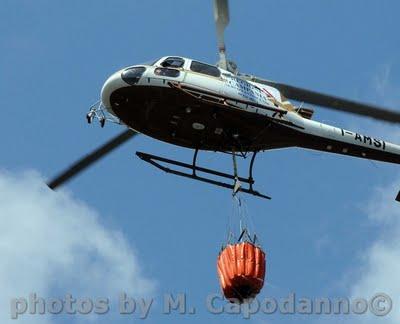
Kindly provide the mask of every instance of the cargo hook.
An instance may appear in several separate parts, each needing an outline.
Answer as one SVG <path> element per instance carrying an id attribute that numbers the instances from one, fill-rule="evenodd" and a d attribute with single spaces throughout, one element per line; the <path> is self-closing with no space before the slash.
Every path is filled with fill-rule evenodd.
<path id="1" fill-rule="evenodd" d="M 238 176 L 237 165 L 236 156 L 234 148 L 232 150 L 233 163 L 234 175 L 234 183 L 232 196 L 233 194 L 234 198 L 239 191 L 240 191 L 241 187 L 241 183 Z"/>

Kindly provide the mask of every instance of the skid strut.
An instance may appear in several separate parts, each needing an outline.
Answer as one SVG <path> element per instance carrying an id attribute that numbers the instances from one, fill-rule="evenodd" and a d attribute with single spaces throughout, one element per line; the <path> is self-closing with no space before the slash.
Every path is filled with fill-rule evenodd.
<path id="1" fill-rule="evenodd" d="M 211 184 L 225 188 L 230 189 L 235 193 L 239 191 L 266 199 L 270 199 L 272 198 L 253 189 L 254 180 L 252 177 L 252 168 L 254 163 L 255 153 L 253 155 L 248 178 L 239 177 L 237 174 L 237 169 L 235 169 L 234 175 L 202 167 L 197 165 L 198 150 L 195 151 L 192 164 L 190 164 L 142 152 L 136 152 L 136 154 L 139 158 L 165 172 Z M 212 175 L 223 178 L 229 179 L 235 182 L 232 184 L 227 183 L 213 179 L 198 175 L 198 172 Z M 181 168 L 190 170 L 191 173 L 169 168 L 170 164 Z M 249 184 L 249 188 L 244 188 L 241 183 Z"/>

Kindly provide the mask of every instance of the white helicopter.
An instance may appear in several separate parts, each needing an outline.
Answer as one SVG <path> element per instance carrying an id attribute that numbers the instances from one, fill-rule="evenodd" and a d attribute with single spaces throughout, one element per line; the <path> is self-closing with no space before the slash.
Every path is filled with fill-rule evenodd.
<path id="1" fill-rule="evenodd" d="M 395 123 L 400 123 L 400 113 L 374 106 L 311 91 L 245 74 L 239 73 L 236 64 L 226 59 L 224 32 L 229 22 L 228 0 L 214 0 L 214 10 L 220 58 L 218 65 L 212 65 L 188 58 L 177 56 L 165 56 L 152 63 L 134 65 L 116 72 L 107 79 L 101 91 L 101 100 L 91 108 L 86 118 L 90 124 L 95 117 L 103 127 L 107 120 L 122 125 L 128 129 L 107 143 L 83 158 L 49 182 L 49 187 L 54 189 L 136 134 L 144 134 L 153 138 L 180 146 L 194 149 L 193 163 L 185 163 L 141 152 L 136 153 L 141 159 L 167 172 L 243 192 L 269 199 L 271 198 L 253 189 L 253 165 L 257 152 L 278 148 L 297 147 L 392 163 L 400 163 L 400 146 L 375 138 L 312 120 L 314 110 L 290 103 L 289 99 Z M 224 152 L 232 155 L 234 166 L 233 175 L 196 165 L 198 150 Z M 248 177 L 238 177 L 236 165 L 236 156 L 245 158 L 252 153 Z M 214 177 L 231 178 L 232 183 L 221 182 Z M 180 170 L 170 169 L 171 165 L 179 166 Z M 212 179 L 198 174 L 212 174 Z M 181 168 L 187 168 L 191 172 L 182 172 Z M 240 183 L 248 183 L 245 189 Z M 395 199 L 400 201 L 400 192 Z"/>

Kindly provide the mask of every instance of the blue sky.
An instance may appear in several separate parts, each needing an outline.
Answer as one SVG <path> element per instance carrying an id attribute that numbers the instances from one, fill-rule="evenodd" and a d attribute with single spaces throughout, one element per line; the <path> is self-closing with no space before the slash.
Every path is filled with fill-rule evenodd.
<path id="1" fill-rule="evenodd" d="M 104 129 L 86 124 L 85 115 L 90 105 L 97 100 L 104 80 L 115 71 L 123 67 L 167 55 L 181 55 L 212 63 L 218 61 L 211 1 L 44 1 L 3 0 L 0 13 L 0 92 L 3 121 L 0 131 L 3 152 L 0 156 L 0 169 L 18 175 L 28 170 L 35 170 L 44 178 L 50 177 L 79 157 L 122 130 L 116 126 L 107 124 Z M 267 256 L 267 284 L 261 296 L 286 297 L 290 291 L 305 296 L 351 296 L 359 285 L 372 245 L 387 238 L 386 221 L 371 220 L 371 200 L 379 205 L 377 187 L 388 188 L 399 177 L 398 166 L 296 149 L 265 152 L 255 163 L 256 188 L 274 197 L 270 202 L 251 197 L 244 197 Z M 203 306 L 206 295 L 219 291 L 215 266 L 217 254 L 225 237 L 227 219 L 232 211 L 232 200 L 228 191 L 163 174 L 138 159 L 134 154 L 137 150 L 190 161 L 191 151 L 141 136 L 132 140 L 70 183 L 65 189 L 73 199 L 98 213 L 98 221 L 104 229 L 119 231 L 134 254 L 143 276 L 154 283 L 151 293 L 160 303 L 163 293 L 186 292 L 191 303 L 199 306 L 197 316 L 161 315 L 156 310 L 146 321 L 150 323 L 203 322 L 217 323 L 242 322 L 241 316 L 210 315 Z M 271 1 L 231 1 L 231 22 L 226 35 L 228 54 L 244 72 L 361 101 L 385 105 L 400 109 L 400 41 L 398 15 L 400 8 L 398 1 Z M 316 108 L 315 119 L 400 143 L 397 128 L 387 124 Z M 257 315 L 251 321 L 255 323 L 311 323 L 307 316 Z M 200 162 L 229 170 L 230 159 L 219 154 L 202 153 Z M 65 293 L 60 286 L 74 293 L 75 286 L 60 282 L 59 286 L 48 283 L 48 296 Z M 116 323 L 131 323 L 133 318 L 116 316 Z M 394 187 L 387 203 L 391 206 L 398 188 Z M 60 316 L 53 319 L 54 324 L 70 320 Z M 109 315 L 95 319 L 100 323 L 109 321 Z M 377 292 L 391 288 L 382 283 Z M 78 274 L 85 277 L 85 268 L 81 267 Z M 325 317 L 311 319 L 324 323 Z M 387 319 L 374 319 L 377 324 Z"/>

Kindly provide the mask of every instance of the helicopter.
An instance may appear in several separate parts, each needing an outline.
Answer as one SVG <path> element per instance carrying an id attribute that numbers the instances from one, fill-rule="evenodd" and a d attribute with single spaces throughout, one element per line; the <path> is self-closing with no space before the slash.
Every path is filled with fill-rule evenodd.
<path id="1" fill-rule="evenodd" d="M 219 56 L 219 62 L 215 65 L 180 56 L 165 56 L 149 63 L 132 65 L 115 72 L 105 82 L 101 90 L 100 100 L 92 106 L 86 116 L 89 124 L 96 118 L 102 127 L 109 121 L 127 128 L 120 134 L 79 160 L 48 182 L 50 188 L 55 189 L 134 136 L 143 134 L 158 140 L 194 150 L 193 161 L 187 163 L 142 152 L 135 152 L 140 159 L 166 172 L 230 189 L 235 193 L 242 192 L 268 199 L 272 198 L 254 189 L 253 167 L 256 156 L 260 152 L 276 149 L 296 147 L 391 163 L 400 164 L 400 146 L 381 139 L 326 124 L 312 119 L 314 110 L 303 106 L 304 103 L 393 123 L 400 123 L 400 112 L 321 93 L 239 72 L 237 65 L 227 58 L 224 34 L 230 20 L 228 0 L 214 0 L 214 16 L 216 27 Z M 230 174 L 196 165 L 199 151 L 223 152 L 232 156 L 234 171 Z M 238 176 L 236 158 L 246 158 L 251 155 L 247 177 Z M 400 202 L 400 191 L 395 199 Z"/>

